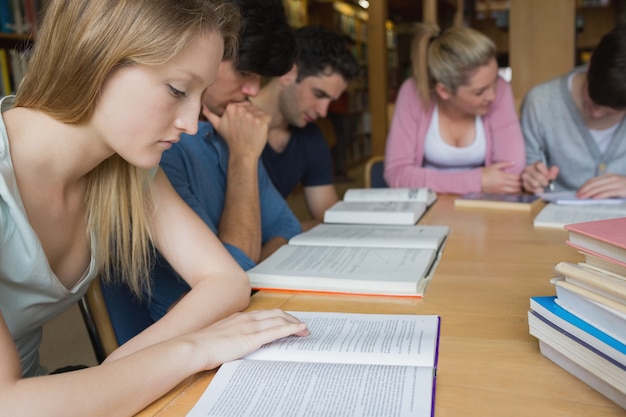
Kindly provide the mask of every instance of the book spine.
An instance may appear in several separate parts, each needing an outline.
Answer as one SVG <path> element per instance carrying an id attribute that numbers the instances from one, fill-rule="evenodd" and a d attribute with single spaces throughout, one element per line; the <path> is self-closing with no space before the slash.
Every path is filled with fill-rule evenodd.
<path id="1" fill-rule="evenodd" d="M 2 96 L 10 95 L 12 92 L 10 77 L 9 62 L 8 64 L 7 51 L 4 49 L 0 49 L 0 63 L 1 85 L 1 90 Z"/>
<path id="2" fill-rule="evenodd" d="M 579 286 L 567 281 L 561 280 L 557 280 L 554 284 L 558 287 L 562 287 L 579 294 L 579 295 L 588 299 L 604 305 L 617 311 L 623 314 L 626 314 L 626 306 L 625 304 L 615 300 L 596 293 L 585 288 Z"/>
<path id="3" fill-rule="evenodd" d="M 13 18 L 10 0 L 0 0 L 0 32 L 9 33 L 14 32 L 13 27 Z"/>
<path id="4" fill-rule="evenodd" d="M 26 22 L 27 27 L 30 33 L 34 33 L 36 32 L 38 16 L 37 12 L 38 8 L 35 0 L 23 0 L 24 10 L 24 14 Z"/>
<path id="5" fill-rule="evenodd" d="M 13 29 L 15 33 L 20 34 L 24 34 L 27 28 L 24 22 L 22 7 L 20 0 L 11 0 L 11 4 L 13 21 Z"/>
<path id="6" fill-rule="evenodd" d="M 587 270 L 579 266 L 571 264 L 565 262 L 561 262 L 555 266 L 555 272 L 578 285 L 604 296 L 626 303 L 626 283 L 622 283 L 617 279 L 611 277 L 598 272 Z"/>

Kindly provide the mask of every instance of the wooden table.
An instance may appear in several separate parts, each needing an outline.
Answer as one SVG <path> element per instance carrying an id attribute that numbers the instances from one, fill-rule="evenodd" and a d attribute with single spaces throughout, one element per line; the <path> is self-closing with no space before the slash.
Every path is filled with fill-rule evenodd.
<path id="1" fill-rule="evenodd" d="M 448 225 L 451 230 L 441 261 L 423 299 L 419 300 L 388 297 L 259 292 L 252 297 L 250 309 L 278 307 L 287 310 L 414 314 L 438 314 L 442 319 L 435 410 L 436 417 L 467 416 L 548 416 L 553 417 L 624 416 L 624 410 L 538 353 L 538 340 L 529 335 L 527 315 L 530 296 L 555 295 L 555 290 L 550 281 L 553 266 L 560 261 L 578 262 L 583 257 L 565 244 L 566 231 L 534 229 L 532 225 L 533 213 L 479 209 L 454 209 L 453 196 L 440 196 L 438 201 L 421 220 L 419 224 Z M 160 417 L 183 416 L 191 409 L 210 381 L 214 372 L 206 372 L 190 378 L 136 416 L 143 417 Z"/>

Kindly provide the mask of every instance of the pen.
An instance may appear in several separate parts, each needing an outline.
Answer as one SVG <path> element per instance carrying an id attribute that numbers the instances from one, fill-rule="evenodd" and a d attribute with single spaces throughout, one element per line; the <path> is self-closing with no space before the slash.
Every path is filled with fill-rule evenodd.
<path id="1" fill-rule="evenodd" d="M 540 162 L 542 162 L 546 168 L 547 170 L 548 168 L 547 159 L 545 154 L 543 148 L 539 148 L 540 158 Z M 548 191 L 553 192 L 554 190 L 554 183 L 552 179 L 548 179 L 548 184 L 545 190 L 543 191 Z"/>

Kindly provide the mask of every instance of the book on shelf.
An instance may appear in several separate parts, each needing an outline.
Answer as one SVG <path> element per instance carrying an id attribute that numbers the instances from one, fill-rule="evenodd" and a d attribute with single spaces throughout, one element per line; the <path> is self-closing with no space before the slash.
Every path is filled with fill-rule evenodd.
<path id="1" fill-rule="evenodd" d="M 601 296 L 595 296 L 591 291 L 582 291 L 577 287 L 573 285 L 564 285 L 563 279 L 556 278 L 552 280 L 555 285 L 556 295 L 556 303 L 564 309 L 621 342 L 626 344 L 626 336 L 624 332 L 626 328 L 626 313 L 623 309 L 623 305 L 619 303 Z"/>
<path id="2" fill-rule="evenodd" d="M 626 217 L 616 218 L 565 225 L 565 229 L 569 232 L 569 238 L 567 243 L 580 251 L 588 252 L 594 255 L 616 260 L 622 263 L 626 263 Z"/>
<path id="3" fill-rule="evenodd" d="M 543 207 L 535 217 L 533 221 L 534 228 L 547 228 L 562 229 L 569 224 L 616 218 L 626 216 L 626 204 L 604 204 L 584 206 L 566 205 L 552 203 L 548 203 L 545 207 Z"/>
<path id="4" fill-rule="evenodd" d="M 13 25 L 13 14 L 10 0 L 0 0 L 0 32 L 6 33 L 10 33 L 14 32 Z"/>
<path id="5" fill-rule="evenodd" d="M 0 49 L 0 66 L 1 84 L 0 93 L 4 96 L 9 95 L 13 93 L 11 83 L 11 74 L 9 64 L 8 52 L 4 49 Z"/>
<path id="6" fill-rule="evenodd" d="M 324 218 L 324 223 L 365 224 L 383 224 L 414 225 L 437 199 L 437 194 L 427 188 L 363 188 L 361 189 L 350 189 L 346 191 L 343 199 L 325 211 Z"/>
<path id="7" fill-rule="evenodd" d="M 295 415 L 303 417 L 325 415 L 358 416 L 365 415 L 393 417 L 425 417 L 434 415 L 434 408 L 440 325 L 439 316 L 334 313 L 328 312 L 289 312 L 306 323 L 311 335 L 304 337 L 290 336 L 265 345 L 257 351 L 239 360 L 226 363 L 220 367 L 210 384 L 187 416 L 192 417 L 214 417 L 228 415 L 246 417 Z"/>
<path id="8" fill-rule="evenodd" d="M 596 348 L 556 325 L 532 309 L 528 311 L 529 333 L 539 340 L 540 352 L 549 359 L 622 407 L 626 407 L 626 364 L 615 360 Z"/>
<path id="9" fill-rule="evenodd" d="M 458 197 L 454 200 L 454 206 L 462 208 L 478 208 L 503 210 L 530 211 L 542 200 L 539 196 L 531 194 L 502 194 L 478 192 L 465 194 Z"/>

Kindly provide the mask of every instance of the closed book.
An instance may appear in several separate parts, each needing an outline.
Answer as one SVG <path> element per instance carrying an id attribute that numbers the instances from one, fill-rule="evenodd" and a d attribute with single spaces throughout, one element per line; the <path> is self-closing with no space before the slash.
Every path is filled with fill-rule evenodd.
<path id="1" fill-rule="evenodd" d="M 626 217 L 579 223 L 567 225 L 565 228 L 569 233 L 568 243 L 575 248 L 581 251 L 588 252 L 592 254 L 599 255 L 624 263 L 626 262 Z"/>
<path id="2" fill-rule="evenodd" d="M 619 363 L 626 365 L 626 344 L 613 337 L 561 307 L 557 302 L 557 297 L 553 296 L 544 296 L 542 297 L 531 297 L 530 302 L 531 309 L 556 326 L 565 331 L 598 350 Z"/>
<path id="3" fill-rule="evenodd" d="M 529 333 L 540 341 L 540 346 L 545 343 L 553 351 L 558 352 L 567 362 L 575 364 L 574 370 L 585 372 L 571 372 L 577 377 L 615 402 L 621 405 L 626 404 L 626 364 L 617 361 L 570 333 L 559 327 L 532 309 L 528 313 Z M 541 353 L 548 353 L 542 348 Z M 563 368 L 569 371 L 572 367 Z"/>
<path id="4" fill-rule="evenodd" d="M 612 276 L 626 280 L 626 263 L 622 263 L 600 255 L 596 255 L 585 252 L 580 252 L 585 258 L 585 262 L 582 262 L 583 266 L 589 269 L 594 269 L 602 273 L 612 275 Z"/>
<path id="5" fill-rule="evenodd" d="M 560 367 L 585 383 L 623 408 L 626 408 L 626 395 L 606 382 L 603 378 L 597 376 L 583 367 L 579 362 L 571 359 L 565 354 L 549 345 L 540 339 L 539 344 L 540 353 Z"/>
<path id="6" fill-rule="evenodd" d="M 13 94 L 11 83 L 11 78 L 7 51 L 4 49 L 0 49 L 0 64 L 1 86 L 1 92 L 3 96 Z"/>
<path id="7" fill-rule="evenodd" d="M 11 0 L 0 0 L 0 32 L 10 33 L 15 32 L 13 24 L 13 15 L 11 7 Z"/>
<path id="8" fill-rule="evenodd" d="M 622 310 L 613 307 L 623 307 L 624 306 L 611 300 L 602 298 L 590 292 L 585 293 L 583 288 L 583 290 L 573 285 L 564 285 L 561 279 L 557 278 L 552 280 L 555 284 L 556 296 L 556 303 L 564 309 L 619 341 L 626 344 L 626 313 Z M 588 297 L 590 293 L 593 298 Z"/>
<path id="9" fill-rule="evenodd" d="M 565 262 L 560 262 L 555 266 L 554 270 L 558 275 L 562 277 L 567 281 L 575 285 L 626 305 L 626 280 L 622 279 L 590 269 L 587 269 L 582 266 Z"/>

